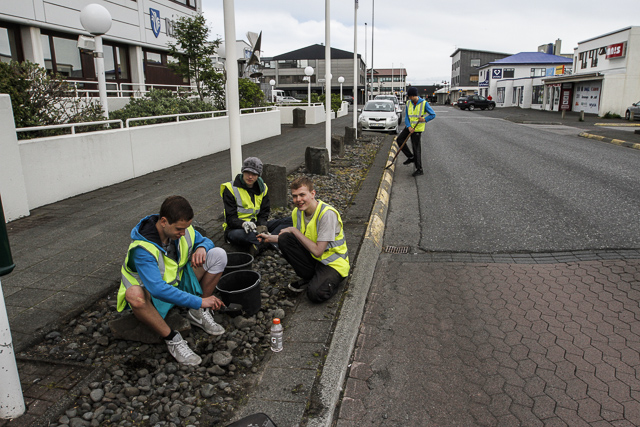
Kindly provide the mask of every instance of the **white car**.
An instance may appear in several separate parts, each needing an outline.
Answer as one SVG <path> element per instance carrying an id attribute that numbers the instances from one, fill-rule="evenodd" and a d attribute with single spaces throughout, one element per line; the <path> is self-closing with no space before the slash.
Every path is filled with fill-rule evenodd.
<path id="1" fill-rule="evenodd" d="M 291 96 L 285 96 L 280 99 L 281 104 L 282 103 L 299 103 L 302 101 Z"/>
<path id="2" fill-rule="evenodd" d="M 363 130 L 378 131 L 388 131 L 394 133 L 398 132 L 399 119 L 393 101 L 389 100 L 376 99 L 367 102 L 362 110 L 357 110 L 362 113 L 359 116 L 358 123 Z"/>
<path id="3" fill-rule="evenodd" d="M 394 102 L 395 108 L 398 115 L 399 121 L 400 123 L 402 120 L 402 115 L 404 108 L 400 103 L 395 95 L 376 95 L 375 100 L 381 99 L 390 100 Z"/>

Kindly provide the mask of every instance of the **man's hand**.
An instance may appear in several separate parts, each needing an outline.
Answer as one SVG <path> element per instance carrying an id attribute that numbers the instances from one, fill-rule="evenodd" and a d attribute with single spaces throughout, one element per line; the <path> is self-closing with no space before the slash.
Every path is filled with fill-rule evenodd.
<path id="1" fill-rule="evenodd" d="M 247 221 L 243 223 L 242 226 L 246 234 L 248 234 L 251 232 L 256 232 L 256 230 L 257 228 L 255 223 L 250 221 Z"/>
<path id="2" fill-rule="evenodd" d="M 202 298 L 202 301 L 201 308 L 210 308 L 213 310 L 217 310 L 225 306 L 225 305 L 221 300 L 216 297 L 212 295 L 211 296 L 204 298 Z"/>
<path id="3" fill-rule="evenodd" d="M 257 235 L 258 240 L 262 243 L 277 243 L 278 241 L 278 236 L 264 233 L 261 233 Z"/>
<path id="4" fill-rule="evenodd" d="M 196 250 L 192 255 L 191 263 L 193 268 L 196 268 L 201 267 L 204 263 L 206 259 L 206 250 L 204 247 L 200 247 L 196 249 Z"/>
<path id="5" fill-rule="evenodd" d="M 409 128 L 408 126 L 409 133 L 414 133 L 414 128 L 410 126 Z"/>

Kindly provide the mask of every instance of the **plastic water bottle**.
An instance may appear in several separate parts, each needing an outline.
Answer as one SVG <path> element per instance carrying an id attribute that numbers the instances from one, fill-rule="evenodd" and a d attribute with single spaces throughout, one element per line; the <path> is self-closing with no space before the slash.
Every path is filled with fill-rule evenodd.
<path id="1" fill-rule="evenodd" d="M 275 352 L 279 352 L 283 350 L 283 328 L 280 322 L 280 318 L 274 318 L 270 333 L 271 341 L 271 350 Z"/>

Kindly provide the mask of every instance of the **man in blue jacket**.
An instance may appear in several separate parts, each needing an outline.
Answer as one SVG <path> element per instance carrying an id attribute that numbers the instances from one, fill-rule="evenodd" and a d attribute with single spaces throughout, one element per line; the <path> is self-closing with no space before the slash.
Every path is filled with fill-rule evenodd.
<path id="1" fill-rule="evenodd" d="M 414 162 L 415 170 L 412 176 L 418 176 L 424 174 L 422 166 L 421 151 L 421 135 L 425 128 L 425 124 L 437 116 L 427 101 L 418 96 L 418 91 L 416 87 L 409 87 L 407 90 L 407 95 L 409 99 L 406 104 L 405 111 L 405 127 L 397 138 L 398 145 L 403 143 L 410 134 L 413 151 L 413 154 L 406 143 L 401 150 L 408 158 L 403 164 L 407 165 Z"/>
<path id="2" fill-rule="evenodd" d="M 192 351 L 179 332 L 171 329 L 164 319 L 167 313 L 174 305 L 189 308 L 187 315 L 189 322 L 212 335 L 222 335 L 225 329 L 215 322 L 210 311 L 219 309 L 225 304 L 212 294 L 227 264 L 227 255 L 223 249 L 215 247 L 211 240 L 204 237 L 191 226 L 193 211 L 187 200 L 180 196 L 170 196 L 163 202 L 158 215 L 150 215 L 142 219 L 131 231 L 131 243 L 121 270 L 121 285 L 117 296 L 118 312 L 131 307 L 134 316 L 164 339 L 170 352 L 180 364 L 199 365 L 202 359 Z"/>

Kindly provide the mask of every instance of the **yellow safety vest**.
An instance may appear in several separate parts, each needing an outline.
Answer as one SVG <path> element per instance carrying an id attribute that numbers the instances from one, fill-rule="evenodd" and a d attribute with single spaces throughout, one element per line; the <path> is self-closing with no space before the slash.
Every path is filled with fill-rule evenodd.
<path id="1" fill-rule="evenodd" d="M 426 123 L 424 122 L 418 122 L 419 118 L 425 115 L 426 100 L 414 106 L 413 101 L 409 100 L 406 105 L 407 105 L 407 109 L 408 115 L 411 125 L 415 132 L 424 132 Z"/>
<path id="2" fill-rule="evenodd" d="M 318 205 L 312 217 L 306 225 L 304 219 L 304 212 L 295 207 L 292 213 L 293 226 L 295 227 L 311 240 L 316 243 L 318 238 L 318 222 L 328 210 L 335 212 L 337 216 L 340 226 L 340 231 L 335 241 L 329 242 L 323 254 L 319 258 L 312 254 L 312 257 L 320 262 L 333 268 L 343 277 L 347 277 L 350 267 L 347 247 L 343 229 L 343 223 L 340 215 L 336 209 L 318 200 Z"/>
<path id="3" fill-rule="evenodd" d="M 185 235 L 180 238 L 178 242 L 178 251 L 179 261 L 177 262 L 170 258 L 154 244 L 150 242 L 142 240 L 136 240 L 132 241 L 128 249 L 126 258 L 121 268 L 121 283 L 117 297 L 117 310 L 121 311 L 126 307 L 127 303 L 125 297 L 126 290 L 131 286 L 136 285 L 140 285 L 141 281 L 137 271 L 133 270 L 130 265 L 130 258 L 134 248 L 140 247 L 148 251 L 157 261 L 159 270 L 164 281 L 168 284 L 174 286 L 178 286 L 181 279 L 183 270 L 188 262 L 193 249 L 195 238 L 195 231 L 192 225 L 186 229 Z"/>
<path id="4" fill-rule="evenodd" d="M 222 198 L 225 188 L 230 190 L 234 195 L 236 200 L 238 219 L 245 221 L 253 221 L 255 222 L 260 211 L 262 200 L 267 193 L 268 189 L 267 185 L 264 183 L 264 190 L 262 193 L 255 195 L 255 199 L 253 202 L 250 195 L 246 189 L 239 187 L 233 186 L 231 182 L 228 182 L 220 185 L 220 195 Z M 226 230 L 227 226 L 226 220 L 223 224 L 223 230 Z M 226 213 L 223 209 L 223 213 L 226 217 Z M 257 181 L 254 185 L 258 185 Z"/>

